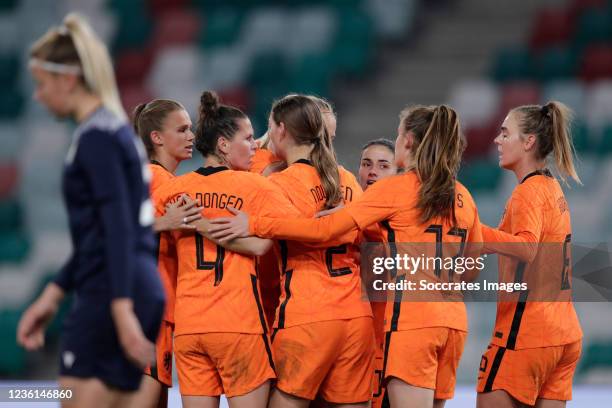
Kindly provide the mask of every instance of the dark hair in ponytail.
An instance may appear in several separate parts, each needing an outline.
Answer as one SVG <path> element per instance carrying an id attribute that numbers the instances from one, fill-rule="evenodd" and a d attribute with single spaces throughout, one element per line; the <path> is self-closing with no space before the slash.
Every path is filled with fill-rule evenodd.
<path id="1" fill-rule="evenodd" d="M 421 182 L 417 206 L 421 211 L 421 222 L 425 222 L 435 217 L 440 217 L 451 220 L 452 224 L 456 222 L 454 209 L 455 199 L 455 185 L 463 151 L 465 150 L 466 143 L 461 131 L 458 117 L 455 111 L 446 105 L 432 106 L 424 106 L 420 105 L 407 108 L 401 112 L 400 117 L 401 127 L 404 132 L 411 132 L 414 136 L 414 143 L 412 148 L 415 170 Z"/>
<path id="2" fill-rule="evenodd" d="M 132 115 L 133 126 L 136 133 L 140 136 L 147 151 L 149 158 L 152 159 L 155 152 L 151 136 L 152 131 L 160 131 L 163 127 L 164 122 L 168 115 L 173 112 L 179 110 L 185 110 L 182 104 L 176 101 L 167 99 L 155 99 L 147 103 L 142 103 L 135 108 Z"/>
<path id="3" fill-rule="evenodd" d="M 215 92 L 211 91 L 204 91 L 200 98 L 199 115 L 195 137 L 195 147 L 205 157 L 212 154 L 217 154 L 217 145 L 219 137 L 224 137 L 231 140 L 239 129 L 238 120 L 248 118 L 246 114 L 239 109 L 231 106 L 221 104 L 219 98 Z"/>
<path id="4" fill-rule="evenodd" d="M 540 160 L 544 160 L 548 157 L 550 153 L 553 153 L 556 166 L 559 171 L 561 179 L 565 182 L 565 177 L 570 177 L 580 184 L 582 183 L 575 169 L 573 161 L 575 154 L 570 131 L 570 125 L 572 112 L 567 106 L 560 102 L 556 101 L 551 101 L 544 105 L 526 105 L 517 107 L 511 110 L 519 114 L 519 127 L 522 134 L 534 134 L 537 140 L 536 149 L 536 159 Z"/>
<path id="5" fill-rule="evenodd" d="M 342 196 L 340 189 L 340 178 L 335 154 L 330 136 L 325 127 L 320 108 L 314 98 L 303 95 L 287 95 L 273 104 L 271 115 L 276 124 L 284 123 L 286 129 L 298 145 L 313 145 L 310 158 L 319 175 L 326 199 L 325 208 L 332 208 L 341 202 Z"/>

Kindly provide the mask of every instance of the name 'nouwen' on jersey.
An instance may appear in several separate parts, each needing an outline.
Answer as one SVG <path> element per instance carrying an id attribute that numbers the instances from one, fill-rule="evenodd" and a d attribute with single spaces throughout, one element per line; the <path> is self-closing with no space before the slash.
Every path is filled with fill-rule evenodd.
<path id="1" fill-rule="evenodd" d="M 281 242 L 281 269 L 283 273 L 282 292 L 274 327 L 279 328 L 289 327 L 306 323 L 371 316 L 369 302 L 362 300 L 358 256 L 359 248 L 353 244 L 357 238 L 357 231 L 353 231 L 335 239 L 318 244 L 319 249 L 296 241 Z M 270 175 L 269 180 L 278 185 L 299 212 L 299 217 L 313 218 L 317 212 L 323 210 L 326 198 L 317 171 L 308 160 L 299 160 L 281 172 Z M 348 204 L 362 194 L 361 188 L 351 173 L 339 166 L 341 189 L 344 203 Z"/>

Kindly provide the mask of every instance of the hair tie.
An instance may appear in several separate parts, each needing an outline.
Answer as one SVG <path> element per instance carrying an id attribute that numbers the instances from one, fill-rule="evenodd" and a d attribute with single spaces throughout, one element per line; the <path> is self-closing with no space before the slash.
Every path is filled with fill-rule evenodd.
<path id="1" fill-rule="evenodd" d="M 550 107 L 547 103 L 546 105 L 542 106 L 541 111 L 542 115 L 546 117 L 550 117 Z"/>

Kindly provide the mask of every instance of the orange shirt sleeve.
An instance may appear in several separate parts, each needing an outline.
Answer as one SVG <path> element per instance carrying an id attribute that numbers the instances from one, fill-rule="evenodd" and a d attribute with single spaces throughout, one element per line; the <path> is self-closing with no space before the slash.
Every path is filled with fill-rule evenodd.
<path id="1" fill-rule="evenodd" d="M 258 204 L 257 215 L 262 217 L 279 218 L 297 218 L 302 216 L 282 191 L 279 186 L 266 179 L 262 179 L 255 200 Z"/>
<path id="2" fill-rule="evenodd" d="M 266 168 L 272 164 L 276 163 L 280 161 L 272 152 L 266 149 L 258 148 L 255 153 L 252 159 L 251 167 L 249 169 L 250 172 L 258 174 L 263 174 Z"/>
<path id="3" fill-rule="evenodd" d="M 356 224 L 345 208 L 331 215 L 316 219 L 304 218 L 293 219 L 258 217 L 251 217 L 249 221 L 249 230 L 251 234 L 266 238 L 281 239 L 311 242 L 325 242 L 356 228 Z"/>
<path id="4" fill-rule="evenodd" d="M 474 215 L 473 222 L 472 226 L 468 229 L 469 233 L 467 239 L 467 247 L 465 252 L 467 257 L 474 257 L 478 256 L 482 253 L 484 236 L 483 237 L 484 229 L 483 231 L 484 226 L 481 224 L 477 208 L 474 205 Z"/>
<path id="5" fill-rule="evenodd" d="M 173 178 L 158 189 L 152 194 L 152 201 L 155 211 L 155 217 L 159 217 L 164 215 L 166 211 L 166 205 L 170 202 L 174 200 L 182 194 L 182 193 L 177 192 L 177 188 L 180 186 L 176 181 L 175 183 L 176 178 Z"/>
<path id="6" fill-rule="evenodd" d="M 514 235 L 491 227 L 486 225 L 482 225 L 483 236 L 484 242 L 499 243 L 533 243 L 538 242 L 535 235 L 527 231 L 518 233 Z"/>
<path id="7" fill-rule="evenodd" d="M 278 239 L 300 240 L 310 242 L 323 242 L 328 241 L 357 227 L 363 229 L 371 224 L 388 218 L 397 210 L 391 201 L 392 197 L 388 192 L 385 186 L 380 181 L 367 190 L 360 198 L 333 214 L 316 219 L 290 219 L 259 217 L 251 217 L 249 229 L 252 234 L 262 237 Z"/>
<path id="8" fill-rule="evenodd" d="M 375 223 L 363 229 L 363 230 L 359 236 L 359 243 L 366 242 L 384 242 L 384 235 L 381 229 L 379 224 Z M 357 199 L 358 199 L 363 195 L 363 191 L 353 173 L 346 171 L 349 182 L 346 184 L 350 184 L 352 188 L 356 191 Z"/>
<path id="9" fill-rule="evenodd" d="M 164 188 L 161 188 L 154 191 L 152 195 L 152 200 L 155 210 L 155 216 L 157 217 L 162 216 L 165 212 L 165 203 L 169 200 L 169 196 Z"/>
<path id="10" fill-rule="evenodd" d="M 474 207 L 474 220 L 471 228 L 469 229 L 470 233 L 468 237 L 468 242 L 481 243 L 483 242 L 483 224 L 481 224 L 478 211 L 476 207 Z"/>
<path id="11" fill-rule="evenodd" d="M 516 257 L 526 262 L 532 262 L 537 253 L 539 238 L 542 232 L 543 226 L 542 212 L 537 202 L 536 203 L 530 202 L 524 197 L 518 194 L 512 200 L 510 204 L 509 211 L 511 233 L 506 232 L 483 225 L 482 228 L 485 245 L 485 250 L 496 252 L 505 255 Z"/>
<path id="12" fill-rule="evenodd" d="M 398 209 L 395 200 L 396 195 L 393 177 L 379 181 L 368 188 L 359 199 L 347 206 L 347 210 L 359 228 L 359 229 L 364 230 L 369 226 L 380 221 L 390 218 Z"/>
<path id="13" fill-rule="evenodd" d="M 484 225 L 482 227 L 485 252 L 490 253 L 498 253 L 504 255 L 516 257 L 525 262 L 532 262 L 536 255 L 538 250 L 538 243 L 533 234 L 525 232 L 513 235 L 500 230 Z"/>
<path id="14" fill-rule="evenodd" d="M 268 209 L 267 213 L 263 211 L 258 215 L 250 217 L 250 229 L 252 234 L 263 238 L 284 239 L 317 243 L 329 241 L 331 236 L 337 236 L 355 227 L 352 219 L 348 218 L 348 224 L 337 231 L 331 226 L 337 227 L 343 223 L 338 224 L 335 220 L 339 217 L 335 214 L 317 219 L 311 218 L 305 218 L 299 209 L 301 204 L 308 208 L 308 204 L 292 201 L 292 199 L 307 199 L 298 194 L 290 194 L 287 190 L 291 189 L 292 179 L 282 173 L 275 173 L 268 178 L 274 186 L 273 189 L 281 195 L 283 200 L 276 196 L 276 193 L 265 192 L 263 193 L 272 196 L 271 202 L 275 201 L 279 202 L 284 201 L 288 206 L 282 205 L 275 209 L 264 199 L 259 201 L 265 202 Z"/>

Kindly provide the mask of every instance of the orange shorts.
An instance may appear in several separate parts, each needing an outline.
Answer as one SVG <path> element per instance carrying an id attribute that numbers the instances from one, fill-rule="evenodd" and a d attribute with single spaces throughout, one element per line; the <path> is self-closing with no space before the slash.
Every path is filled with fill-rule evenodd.
<path id="1" fill-rule="evenodd" d="M 384 383 L 382 376 L 383 370 L 383 350 L 382 346 L 377 344 L 375 358 L 375 364 L 374 383 L 372 401 L 372 408 L 380 408 L 383 406 L 383 402 L 385 394 L 385 390 Z"/>
<path id="2" fill-rule="evenodd" d="M 360 317 L 352 319 L 317 322 L 281 329 L 275 332 L 272 344 L 278 376 L 277 388 L 286 393 L 305 399 L 313 400 L 318 392 L 325 401 L 333 403 L 353 403 L 369 401 L 372 395 L 375 345 L 372 317 Z"/>
<path id="3" fill-rule="evenodd" d="M 168 387 L 172 387 L 172 360 L 174 324 L 164 320 L 161 325 L 157 340 L 155 346 L 156 359 L 154 364 L 150 365 L 145 368 L 145 374 L 150 376 L 164 385 Z"/>
<path id="4" fill-rule="evenodd" d="M 385 337 L 384 326 L 384 320 L 386 304 L 385 302 L 370 302 L 372 310 L 374 322 L 374 326 L 376 338 L 376 346 L 375 369 L 373 394 L 372 403 L 372 408 L 381 408 L 383 405 L 385 390 L 383 378 L 382 374 L 383 370 L 384 341 Z"/>
<path id="5" fill-rule="evenodd" d="M 581 340 L 567 345 L 528 349 L 512 350 L 490 344 L 487 351 L 482 355 L 479 371 L 477 391 L 480 393 L 501 390 L 505 391 L 523 404 L 534 405 L 538 398 L 564 401 L 571 400 L 572 394 L 572 380 L 581 352 Z"/>
<path id="6" fill-rule="evenodd" d="M 246 394 L 255 389 L 268 380 L 276 378 L 273 367 L 271 351 L 267 334 L 217 333 L 205 333 L 175 336 L 175 356 L 181 395 L 188 396 L 218 396 L 224 393 L 228 398 Z"/>
<path id="7" fill-rule="evenodd" d="M 456 372 L 464 347 L 467 336 L 466 332 L 443 327 L 432 327 L 390 332 L 387 333 L 387 343 L 385 347 L 384 378 L 387 383 L 393 376 L 411 385 L 435 390 L 434 399 L 449 399 L 453 397 L 456 379 Z"/>

